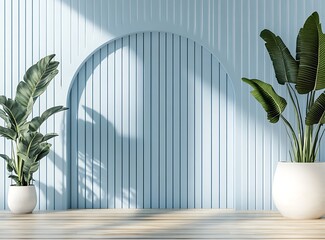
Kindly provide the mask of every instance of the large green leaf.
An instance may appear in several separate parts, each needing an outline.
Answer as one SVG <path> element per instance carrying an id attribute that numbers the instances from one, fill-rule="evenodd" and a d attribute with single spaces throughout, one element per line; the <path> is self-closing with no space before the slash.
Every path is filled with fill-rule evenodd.
<path id="1" fill-rule="evenodd" d="M 9 120 L 8 116 L 5 111 L 4 112 L 1 108 L 0 111 L 0 118 L 4 120 L 6 124 L 9 124 L 10 123 Z"/>
<path id="2" fill-rule="evenodd" d="M 8 177 L 15 181 L 18 186 L 22 185 L 21 184 L 20 180 L 19 180 L 18 176 L 14 175 L 11 175 Z"/>
<path id="3" fill-rule="evenodd" d="M 3 108 L 3 112 L 1 112 L 7 116 L 7 120 L 10 125 L 11 129 L 12 129 L 18 133 L 19 129 L 18 130 L 19 126 L 20 126 L 26 122 L 27 117 L 26 110 L 18 103 L 16 101 L 9 98 L 8 99 L 3 96 L 1 96 L 0 106 L 1 104 Z"/>
<path id="4" fill-rule="evenodd" d="M 49 140 L 53 138 L 58 136 L 58 134 L 54 133 L 48 133 L 50 134 L 45 134 L 43 137 L 42 142 L 48 141 Z"/>
<path id="5" fill-rule="evenodd" d="M 43 123 L 52 115 L 65 110 L 67 109 L 69 109 L 62 106 L 57 106 L 50 108 L 43 113 L 40 117 L 36 117 L 31 120 L 29 124 L 29 130 L 32 131 L 37 131 L 41 125 Z"/>
<path id="6" fill-rule="evenodd" d="M 25 161 L 24 164 L 23 170 L 24 180 L 29 184 L 31 182 L 34 171 L 35 173 L 39 168 L 39 162 Z"/>
<path id="7" fill-rule="evenodd" d="M 10 157 L 5 154 L 0 154 L 0 157 L 4 159 L 7 163 L 7 168 L 8 172 L 12 172 L 14 169 L 16 173 L 14 162 Z"/>
<path id="8" fill-rule="evenodd" d="M 39 144 L 41 143 L 44 136 L 40 133 L 36 132 L 31 132 L 27 134 L 28 136 L 29 137 L 24 136 L 25 139 L 28 144 L 27 149 L 26 155 L 30 157 L 31 158 L 35 157 L 34 154 L 34 153 L 37 149 Z"/>
<path id="9" fill-rule="evenodd" d="M 17 137 L 17 135 L 15 131 L 9 128 L 7 128 L 0 126 L 0 136 L 4 137 L 10 140 L 14 140 L 15 141 Z"/>
<path id="10" fill-rule="evenodd" d="M 7 101 L 7 100 L 6 96 L 1 95 L 0 98 L 0 103 L 1 105 L 6 103 Z"/>
<path id="11" fill-rule="evenodd" d="M 319 90 L 325 88 L 325 37 L 322 31 L 321 26 L 319 22 L 319 17 L 317 12 L 314 12 L 306 21 L 302 29 L 300 29 L 297 41 L 297 59 L 299 59 L 299 67 L 297 80 L 296 87 L 297 91 L 301 94 L 305 94 L 310 92 L 314 90 Z"/>
<path id="12" fill-rule="evenodd" d="M 322 93 L 317 99 L 312 106 L 307 114 L 305 122 L 306 122 L 306 125 L 311 125 L 320 123 L 321 124 L 325 124 L 325 93 Z"/>
<path id="13" fill-rule="evenodd" d="M 261 32 L 260 37 L 266 42 L 265 45 L 268 51 L 274 67 L 276 77 L 279 84 L 285 84 L 286 82 L 295 83 L 296 81 L 298 69 L 298 63 L 291 54 L 289 50 L 283 42 L 281 38 L 270 31 L 266 29 Z"/>
<path id="14" fill-rule="evenodd" d="M 1 159 L 2 158 L 7 162 L 13 159 L 10 158 L 10 157 L 5 154 L 0 154 Z"/>
<path id="15" fill-rule="evenodd" d="M 40 60 L 26 71 L 23 81 L 20 82 L 17 87 L 16 96 L 15 100 L 26 109 L 27 115 L 31 113 L 33 105 L 37 98 L 39 96 L 45 91 L 48 85 L 51 81 L 57 74 L 58 72 L 57 68 L 60 62 L 52 61 L 55 55 L 53 54 L 43 58 Z"/>
<path id="16" fill-rule="evenodd" d="M 50 151 L 51 145 L 52 144 L 46 143 L 41 143 L 39 146 L 39 152 L 38 152 L 36 161 L 39 161 L 46 156 L 47 156 Z"/>
<path id="17" fill-rule="evenodd" d="M 25 132 L 22 137 L 21 135 L 19 146 L 18 144 L 19 153 L 18 153 L 21 158 L 25 161 L 37 161 L 39 160 L 48 154 L 50 150 L 51 144 L 47 143 L 46 141 L 52 138 L 57 136 L 57 134 L 55 133 L 50 133 L 43 136 L 41 133 L 37 132 Z"/>
<path id="18" fill-rule="evenodd" d="M 279 119 L 281 114 L 284 110 L 287 104 L 286 100 L 280 96 L 276 93 L 271 85 L 264 82 L 256 79 L 252 79 L 242 78 L 242 80 L 248 84 L 253 87 L 254 90 L 251 91 L 251 93 L 255 98 L 262 106 L 267 113 L 267 117 L 270 122 L 272 123 L 276 123 Z"/>

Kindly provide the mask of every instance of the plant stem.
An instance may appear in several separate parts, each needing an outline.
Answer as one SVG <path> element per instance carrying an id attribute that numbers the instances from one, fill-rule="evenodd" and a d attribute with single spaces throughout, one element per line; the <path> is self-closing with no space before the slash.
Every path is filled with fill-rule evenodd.
<path id="1" fill-rule="evenodd" d="M 304 145 L 303 152 L 304 156 L 303 158 L 303 162 L 312 162 L 314 161 L 316 156 L 315 157 L 314 150 L 315 150 L 312 145 L 313 139 L 313 132 L 314 128 L 313 125 L 309 125 L 311 126 L 306 126 L 306 130 L 304 136 Z M 313 90 L 307 96 L 307 97 L 306 116 L 308 112 L 309 112 L 314 103 L 315 99 L 315 91 Z M 315 139 L 316 137 L 318 140 L 318 135 L 321 125 L 319 125 L 315 135 Z"/>
<path id="2" fill-rule="evenodd" d="M 309 159 L 310 159 L 311 162 L 314 162 L 317 154 L 316 153 L 316 148 L 318 141 L 319 133 L 322 126 L 322 125 L 320 122 L 317 126 L 317 128 L 313 142 L 311 150 Z"/>
<path id="3" fill-rule="evenodd" d="M 300 140 L 302 140 L 303 134 L 303 126 L 302 117 L 301 113 L 298 99 L 296 94 L 294 90 L 290 84 L 286 84 L 288 93 L 289 93 L 290 98 L 294 107 L 296 119 L 298 127 L 299 136 Z"/>
<path id="4" fill-rule="evenodd" d="M 297 147 L 292 150 L 297 153 L 298 157 L 297 155 L 296 161 L 300 161 L 299 160 L 301 156 L 300 155 L 300 147 L 298 139 L 295 132 L 293 128 L 287 119 L 281 114 L 280 116 L 281 118 L 284 122 L 287 128 L 291 131 L 292 137 L 294 144 L 292 145 Z"/>

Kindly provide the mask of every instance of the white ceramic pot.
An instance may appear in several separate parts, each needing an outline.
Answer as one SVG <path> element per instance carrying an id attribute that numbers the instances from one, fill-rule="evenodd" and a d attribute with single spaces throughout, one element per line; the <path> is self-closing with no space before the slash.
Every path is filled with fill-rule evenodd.
<path id="1" fill-rule="evenodd" d="M 36 205 L 37 201 L 36 190 L 34 185 L 26 186 L 17 186 L 13 185 L 9 187 L 8 196 L 8 206 L 11 211 L 11 212 L 19 214 L 31 213 L 34 209 Z"/>
<path id="2" fill-rule="evenodd" d="M 280 213 L 285 217 L 296 219 L 316 219 L 325 215 L 325 163 L 301 163 L 279 162 L 276 169 L 273 182 L 273 200 Z"/>

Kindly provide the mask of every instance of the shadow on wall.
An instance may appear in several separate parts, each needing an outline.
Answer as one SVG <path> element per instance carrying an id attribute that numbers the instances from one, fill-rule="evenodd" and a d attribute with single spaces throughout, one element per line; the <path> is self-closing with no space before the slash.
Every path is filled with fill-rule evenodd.
<path id="1" fill-rule="evenodd" d="M 62 199 L 63 194 L 62 193 L 67 190 L 62 189 L 62 184 L 56 178 L 55 173 L 65 171 L 59 166 L 64 166 L 65 161 L 55 153 L 52 148 L 50 152 L 46 158 L 42 159 L 40 163 L 40 168 L 37 173 L 38 175 L 34 177 L 36 181 L 33 183 L 35 184 L 38 198 L 36 209 L 43 210 L 50 210 L 61 209 L 62 205 L 61 201 L 56 203 L 55 199 Z M 46 172 L 46 169 L 50 169 L 51 171 Z"/>
<path id="2" fill-rule="evenodd" d="M 220 64 L 206 49 L 189 39 L 174 34 L 153 32 L 135 34 L 118 39 L 101 48 L 88 59 L 78 72 L 70 93 L 69 129 L 70 173 L 70 208 L 220 208 L 233 207 L 233 159 L 234 155 L 233 142 L 234 109 L 233 102 L 234 94 L 227 74 Z"/>
<path id="3" fill-rule="evenodd" d="M 123 151 L 118 151 L 114 145 L 117 143 L 123 143 L 127 142 L 130 145 L 135 145 L 136 141 L 134 138 L 124 137 L 117 132 L 112 124 L 103 116 L 95 110 L 85 106 L 82 106 L 86 114 L 92 117 L 92 121 L 86 121 L 82 119 L 77 119 L 77 125 L 83 127 L 86 131 L 92 129 L 102 129 L 103 124 L 108 127 L 104 129 L 114 136 L 114 143 L 109 143 L 107 138 L 101 138 L 100 142 L 94 142 L 94 133 L 91 134 L 92 141 L 84 139 L 77 139 L 78 142 L 71 141 L 71 145 L 76 144 L 80 144 L 80 140 L 86 147 L 78 148 L 78 160 L 72 159 L 71 164 L 71 182 L 70 189 L 71 193 L 70 198 L 71 203 L 70 208 L 77 208 L 136 208 L 136 196 L 135 189 L 128 186 L 130 183 L 129 176 L 124 176 L 122 172 L 129 175 L 128 165 L 135 165 L 135 162 L 129 162 L 135 159 L 128 156 L 123 156 Z M 94 150 L 95 144 L 99 144 L 105 148 L 98 147 L 98 151 Z M 108 147 L 112 145 L 113 152 L 109 154 Z M 87 144 L 93 144 L 92 149 L 86 146 Z M 108 177 L 112 174 L 117 175 L 116 179 L 114 176 Z M 112 156 L 103 158 L 103 155 L 108 156 Z M 109 173 L 110 167 L 112 171 Z M 122 166 L 126 164 L 127 166 Z"/>

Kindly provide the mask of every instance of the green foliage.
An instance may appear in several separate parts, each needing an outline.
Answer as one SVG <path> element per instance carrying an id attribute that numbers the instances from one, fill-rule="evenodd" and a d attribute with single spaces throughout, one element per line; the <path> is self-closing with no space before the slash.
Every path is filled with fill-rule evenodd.
<path id="1" fill-rule="evenodd" d="M 295 83 L 296 81 L 298 69 L 298 62 L 292 56 L 290 52 L 279 36 L 278 36 L 266 29 L 261 32 L 260 36 L 264 39 L 266 47 L 272 60 L 274 69 L 278 83 L 283 85 L 288 82 Z"/>
<path id="2" fill-rule="evenodd" d="M 306 94 L 316 90 L 320 90 L 325 88 L 325 37 L 322 31 L 321 26 L 319 22 L 319 15 L 315 12 L 307 19 L 303 27 L 299 32 L 297 44 L 297 49 L 299 49 L 297 53 L 300 61 L 296 87 L 298 93 L 302 94 Z"/>
<path id="3" fill-rule="evenodd" d="M 274 123 L 278 122 L 279 119 L 281 114 L 284 110 L 287 104 L 286 100 L 278 95 L 270 84 L 268 84 L 256 79 L 252 79 L 250 80 L 246 78 L 241 79 L 250 85 L 255 89 L 251 91 L 251 93 L 259 103 L 260 103 L 267 113 L 267 117 L 270 122 Z"/>
<path id="4" fill-rule="evenodd" d="M 286 100 L 276 93 L 271 85 L 259 80 L 255 79 L 250 80 L 246 78 L 242 78 L 243 81 L 253 87 L 251 93 L 254 97 L 262 106 L 267 113 L 268 120 L 272 123 L 276 123 L 281 118 L 285 125 L 291 144 L 292 150 L 290 151 L 291 161 L 300 162 L 315 162 L 324 130 L 321 133 L 321 129 L 325 121 L 325 93 L 322 93 L 315 101 L 316 92 L 325 88 L 325 36 L 322 31 L 318 13 L 314 12 L 306 21 L 304 25 L 300 30 L 297 38 L 296 55 L 296 59 L 293 58 L 289 50 L 283 42 L 281 38 L 270 31 L 266 29 L 261 32 L 260 36 L 265 41 L 265 45 L 272 61 L 277 81 L 280 85 L 285 85 L 295 113 L 297 129 L 294 129 L 291 123 L 287 120 L 283 114 L 287 104 Z M 306 94 L 306 104 L 305 115 L 302 114 L 299 98 L 304 97 L 297 94 Z"/>
<path id="5" fill-rule="evenodd" d="M 5 137 L 12 142 L 12 157 L 0 153 L 0 157 L 6 161 L 7 165 L 7 170 L 12 174 L 8 177 L 15 181 L 17 185 L 21 186 L 30 185 L 33 179 L 33 175 L 39 168 L 39 161 L 49 153 L 51 146 L 47 141 L 59 135 L 55 133 L 51 133 L 44 135 L 39 132 L 40 126 L 51 116 L 56 113 L 66 110 L 67 108 L 60 106 L 50 108 L 44 112 L 41 116 L 28 120 L 33 109 L 34 103 L 40 95 L 46 91 L 47 87 L 58 73 L 58 69 L 59 62 L 53 61 L 54 54 L 43 58 L 27 70 L 22 81 L 18 84 L 15 99 L 11 99 L 4 96 L 0 96 L 0 105 L 3 107 L 0 110 L 0 118 L 4 120 L 5 126 L 0 126 L 0 136 Z"/>
<path id="6" fill-rule="evenodd" d="M 306 123 L 307 125 L 320 124 L 324 124 L 325 122 L 325 93 L 322 93 L 315 102 L 312 106 L 307 114 L 306 119 Z"/>

